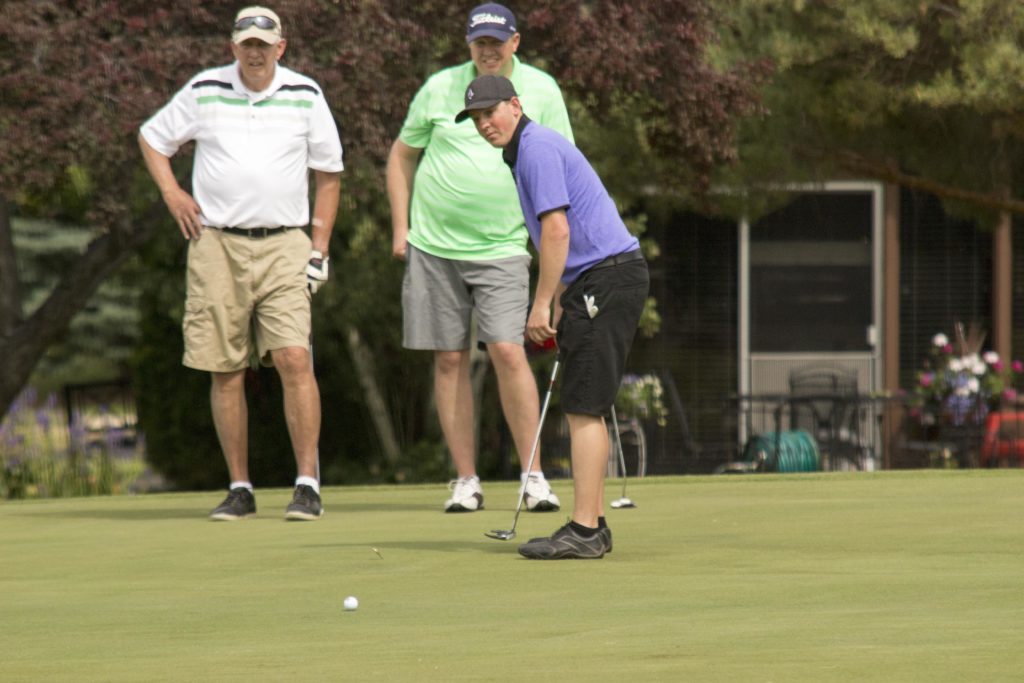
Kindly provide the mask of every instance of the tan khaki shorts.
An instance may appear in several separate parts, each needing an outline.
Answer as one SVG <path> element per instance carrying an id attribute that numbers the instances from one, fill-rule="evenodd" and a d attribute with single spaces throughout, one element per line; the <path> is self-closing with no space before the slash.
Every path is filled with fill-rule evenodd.
<path id="1" fill-rule="evenodd" d="M 258 239 L 224 233 L 215 229 L 205 229 L 200 239 L 189 243 L 187 273 L 187 295 L 183 326 L 185 349 L 183 364 L 188 367 L 215 372 L 233 372 L 248 367 L 254 352 L 264 365 L 272 365 L 270 351 L 290 347 L 308 347 L 311 328 L 310 298 L 305 271 L 311 253 L 311 240 L 300 228 Z"/>

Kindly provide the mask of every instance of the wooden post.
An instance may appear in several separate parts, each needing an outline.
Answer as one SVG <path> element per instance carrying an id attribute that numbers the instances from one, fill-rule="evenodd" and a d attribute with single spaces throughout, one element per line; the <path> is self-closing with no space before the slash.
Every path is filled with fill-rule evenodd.
<path id="1" fill-rule="evenodd" d="M 899 347 L 900 329 L 899 325 L 900 311 L 899 303 L 900 285 L 900 185 L 887 184 L 884 188 L 883 246 L 883 332 L 882 339 L 883 391 L 894 396 L 899 389 Z M 884 470 L 891 468 L 893 443 L 902 423 L 902 407 L 894 402 L 885 404 L 882 425 L 882 461 Z"/>
<path id="2" fill-rule="evenodd" d="M 1012 311 L 1012 214 L 1004 210 L 1000 215 L 993 234 L 992 255 L 993 260 L 992 331 L 991 339 L 993 350 L 1008 362 L 1012 355 L 1012 330 L 1013 326 Z"/>

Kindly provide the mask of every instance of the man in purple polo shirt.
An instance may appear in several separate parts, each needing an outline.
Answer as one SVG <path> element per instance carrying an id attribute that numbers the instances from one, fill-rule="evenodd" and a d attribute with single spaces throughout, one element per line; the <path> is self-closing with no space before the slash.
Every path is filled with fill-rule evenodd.
<path id="1" fill-rule="evenodd" d="M 636 238 L 628 232 L 613 202 L 591 165 L 574 145 L 554 131 L 530 120 L 524 113 L 511 81 L 501 76 L 487 75 L 476 78 L 466 90 L 463 110 L 456 117 L 457 123 L 472 116 L 478 132 L 492 145 L 503 149 L 503 156 L 513 173 L 530 238 L 538 252 L 540 272 L 527 325 L 527 336 L 538 344 L 556 335 L 564 369 L 560 403 L 569 423 L 575 499 L 572 520 L 549 537 L 534 539 L 518 548 L 521 555 L 531 559 L 598 559 L 611 550 L 611 535 L 603 515 L 604 475 L 609 448 L 605 419 L 614 401 L 649 289 L 649 274 Z"/>

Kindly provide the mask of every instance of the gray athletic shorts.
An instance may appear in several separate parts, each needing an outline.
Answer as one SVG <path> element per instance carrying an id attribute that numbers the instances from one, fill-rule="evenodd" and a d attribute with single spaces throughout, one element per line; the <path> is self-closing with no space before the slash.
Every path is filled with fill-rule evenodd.
<path id="1" fill-rule="evenodd" d="M 408 245 L 402 292 L 403 314 L 403 346 L 412 349 L 455 351 L 469 348 L 474 314 L 477 325 L 477 341 L 485 343 L 504 342 L 523 343 L 529 298 L 529 255 L 482 261 L 464 261 L 437 257 Z"/>

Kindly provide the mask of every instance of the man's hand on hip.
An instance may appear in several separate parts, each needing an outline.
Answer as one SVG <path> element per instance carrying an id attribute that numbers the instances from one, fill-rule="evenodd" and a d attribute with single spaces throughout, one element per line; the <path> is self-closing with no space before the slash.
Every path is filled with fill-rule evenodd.
<path id="1" fill-rule="evenodd" d="M 191 195 L 180 188 L 176 188 L 164 194 L 164 200 L 170 213 L 177 223 L 182 234 L 185 239 L 200 239 L 203 226 L 200 219 L 200 208 Z"/>
<path id="2" fill-rule="evenodd" d="M 322 285 L 327 282 L 328 278 L 329 257 L 324 256 L 322 252 L 313 249 L 309 262 L 306 267 L 306 273 L 309 287 L 311 294 L 315 294 Z"/>

